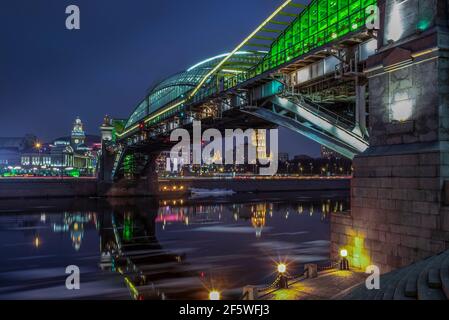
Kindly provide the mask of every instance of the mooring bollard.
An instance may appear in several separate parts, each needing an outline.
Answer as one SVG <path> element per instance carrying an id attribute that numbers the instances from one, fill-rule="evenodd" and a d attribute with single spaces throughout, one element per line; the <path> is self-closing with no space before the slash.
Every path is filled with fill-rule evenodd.
<path id="1" fill-rule="evenodd" d="M 350 269 L 349 266 L 349 262 L 347 258 L 348 254 L 348 251 L 346 249 L 342 249 L 340 252 L 341 259 L 340 264 L 340 270 L 342 270 L 346 271 Z"/>
<path id="2" fill-rule="evenodd" d="M 245 286 L 243 289 L 243 300 L 257 300 L 258 298 L 258 288 L 255 286 Z"/>
<path id="3" fill-rule="evenodd" d="M 306 264 L 304 268 L 305 268 L 306 278 L 314 278 L 318 277 L 318 268 L 317 264 Z"/>

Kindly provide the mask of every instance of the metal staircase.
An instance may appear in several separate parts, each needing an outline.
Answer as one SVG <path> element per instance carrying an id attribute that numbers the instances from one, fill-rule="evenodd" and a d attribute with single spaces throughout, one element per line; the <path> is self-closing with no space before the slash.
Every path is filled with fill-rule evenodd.
<path id="1" fill-rule="evenodd" d="M 125 154 L 124 149 L 121 148 L 116 155 L 114 162 L 114 163 L 111 175 L 112 180 L 116 179 L 115 178 L 115 176 L 120 165 L 122 163 L 124 154 Z"/>
<path id="2" fill-rule="evenodd" d="M 348 158 L 353 159 L 356 155 L 365 151 L 368 147 L 368 138 L 355 122 L 335 113 L 324 107 L 305 98 L 301 95 L 289 90 L 286 90 L 281 93 L 269 99 L 269 104 L 265 103 L 262 107 L 249 107 L 243 111 L 297 132 L 331 149 Z"/>

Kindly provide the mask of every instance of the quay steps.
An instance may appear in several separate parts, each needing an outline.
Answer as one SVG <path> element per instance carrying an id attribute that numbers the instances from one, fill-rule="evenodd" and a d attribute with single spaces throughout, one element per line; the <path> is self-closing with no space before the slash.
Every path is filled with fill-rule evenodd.
<path id="1" fill-rule="evenodd" d="M 429 258 L 404 268 L 399 269 L 381 276 L 380 283 L 380 290 L 368 290 L 363 283 L 343 296 L 341 300 L 449 300 L 449 250 L 438 255 Z"/>

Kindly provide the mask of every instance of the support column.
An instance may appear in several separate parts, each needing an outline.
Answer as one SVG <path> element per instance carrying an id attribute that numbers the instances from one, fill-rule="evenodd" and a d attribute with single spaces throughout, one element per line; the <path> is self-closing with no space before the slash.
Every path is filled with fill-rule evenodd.
<path id="1" fill-rule="evenodd" d="M 447 31 L 447 18 L 441 19 L 447 10 L 440 10 L 442 6 L 446 7 L 448 0 L 378 1 L 381 6 L 382 24 L 379 36 L 379 52 L 368 60 L 366 73 L 369 80 L 370 103 L 370 148 L 354 160 L 354 174 L 351 187 L 351 212 L 346 215 L 333 215 L 331 221 L 332 254 L 335 259 L 343 248 L 348 250 L 348 259 L 352 266 L 364 268 L 369 265 L 377 265 L 383 273 L 387 272 L 449 249 L 449 208 L 444 201 L 445 183 L 449 178 L 449 37 Z"/>

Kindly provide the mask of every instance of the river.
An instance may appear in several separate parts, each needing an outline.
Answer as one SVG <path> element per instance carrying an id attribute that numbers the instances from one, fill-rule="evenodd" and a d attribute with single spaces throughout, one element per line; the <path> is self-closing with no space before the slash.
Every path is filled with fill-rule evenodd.
<path id="1" fill-rule="evenodd" d="M 210 290 L 218 290 L 224 299 L 239 298 L 245 285 L 271 283 L 276 276 L 276 265 L 281 262 L 287 264 L 288 272 L 292 275 L 300 272 L 303 264 L 311 262 L 324 263 L 329 260 L 330 242 L 329 214 L 334 211 L 346 211 L 348 207 L 348 195 L 344 192 L 299 192 L 276 194 L 246 194 L 226 198 L 192 199 L 115 199 L 111 200 L 93 199 L 28 200 L 4 202 L 0 208 L 0 299 L 207 299 Z M 66 289 L 66 268 L 72 265 L 80 269 L 80 290 Z"/>

